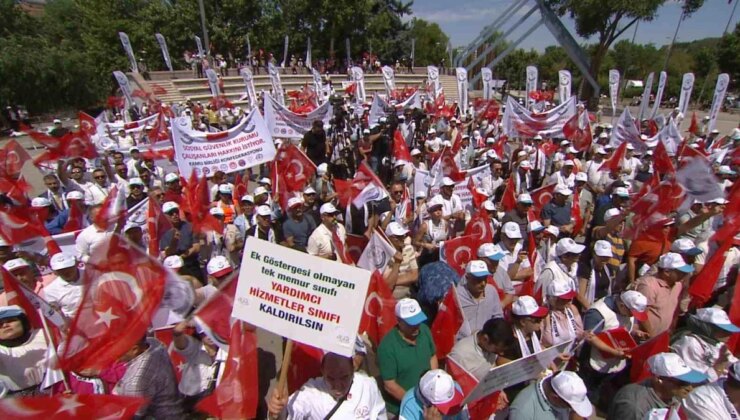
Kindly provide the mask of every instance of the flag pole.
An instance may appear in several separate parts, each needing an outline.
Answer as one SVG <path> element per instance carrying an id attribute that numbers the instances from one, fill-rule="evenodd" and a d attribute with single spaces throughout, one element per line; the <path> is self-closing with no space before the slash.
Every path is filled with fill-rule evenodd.
<path id="1" fill-rule="evenodd" d="M 49 328 L 46 319 L 40 307 L 36 309 L 40 317 L 42 324 L 45 339 L 54 359 L 58 361 L 58 356 L 54 342 Z M 62 370 L 62 379 L 66 392 L 71 392 L 71 390 L 66 376 Z M 47 372 L 52 368 L 47 366 Z"/>
<path id="2" fill-rule="evenodd" d="M 282 360 L 280 374 L 277 386 L 277 390 L 279 395 L 285 395 L 287 398 L 287 379 L 291 361 L 292 354 L 292 350 L 294 345 L 293 340 L 288 339 L 285 346 L 283 353 L 283 358 Z"/>

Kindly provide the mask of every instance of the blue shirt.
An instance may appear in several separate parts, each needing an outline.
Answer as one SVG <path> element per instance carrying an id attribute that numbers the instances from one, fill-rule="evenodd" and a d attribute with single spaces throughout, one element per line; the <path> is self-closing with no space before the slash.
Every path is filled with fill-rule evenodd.
<path id="1" fill-rule="evenodd" d="M 401 403 L 399 415 L 399 420 L 423 420 L 423 416 L 424 406 L 422 402 L 421 395 L 417 391 L 417 387 L 414 387 L 407 391 L 402 400 Z M 448 420 L 468 420 L 469 417 L 466 406 L 460 413 L 452 416 L 443 416 L 443 419 Z M 456 387 L 462 392 L 460 386 L 456 383 Z"/>
<path id="2" fill-rule="evenodd" d="M 58 212 L 56 216 L 48 220 L 44 223 L 45 227 L 49 233 L 49 234 L 54 235 L 61 234 L 68 220 L 68 210 L 65 209 Z"/>

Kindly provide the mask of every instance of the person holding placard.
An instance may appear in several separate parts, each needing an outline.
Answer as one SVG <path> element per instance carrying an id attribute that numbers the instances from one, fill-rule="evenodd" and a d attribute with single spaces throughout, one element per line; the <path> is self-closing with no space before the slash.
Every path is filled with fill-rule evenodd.
<path id="1" fill-rule="evenodd" d="M 429 370 L 438 368 L 435 345 L 430 330 L 424 323 L 427 319 L 416 300 L 405 298 L 397 302 L 395 309 L 395 313 L 398 323 L 391 331 L 387 333 L 379 345 L 377 355 L 380 372 L 384 387 L 384 396 L 389 413 L 398 416 L 401 402 L 408 390 L 417 385 L 423 373 Z"/>
<path id="2" fill-rule="evenodd" d="M 585 385 L 582 380 L 575 372 L 564 371 L 554 375 L 548 376 L 531 384 L 521 391 L 510 406 L 509 415 L 509 420 L 543 420 L 571 418 L 589 418 L 593 412 L 593 408 L 586 395 L 587 391 Z"/>

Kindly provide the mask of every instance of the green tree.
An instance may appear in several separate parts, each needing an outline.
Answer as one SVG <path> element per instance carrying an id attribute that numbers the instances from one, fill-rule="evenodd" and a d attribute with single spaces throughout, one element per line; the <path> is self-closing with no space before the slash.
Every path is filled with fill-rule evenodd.
<path id="1" fill-rule="evenodd" d="M 448 36 L 444 33 L 437 23 L 431 23 L 419 18 L 413 18 L 409 24 L 409 29 L 406 36 L 404 37 L 409 46 L 409 54 L 411 39 L 415 39 L 415 66 L 436 65 L 446 56 L 445 48 L 449 40 Z"/>
<path id="2" fill-rule="evenodd" d="M 723 37 L 719 45 L 717 56 L 717 61 L 720 72 L 728 73 L 732 83 L 736 83 L 740 78 L 740 24 L 738 24 L 733 32 Z"/>

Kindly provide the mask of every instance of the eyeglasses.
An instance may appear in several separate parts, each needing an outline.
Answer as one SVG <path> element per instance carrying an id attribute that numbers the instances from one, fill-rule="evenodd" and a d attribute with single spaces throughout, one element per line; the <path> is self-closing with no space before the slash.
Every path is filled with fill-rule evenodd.
<path id="1" fill-rule="evenodd" d="M 94 179 L 106 179 L 106 176 L 102 175 L 100 176 L 94 176 Z"/>

